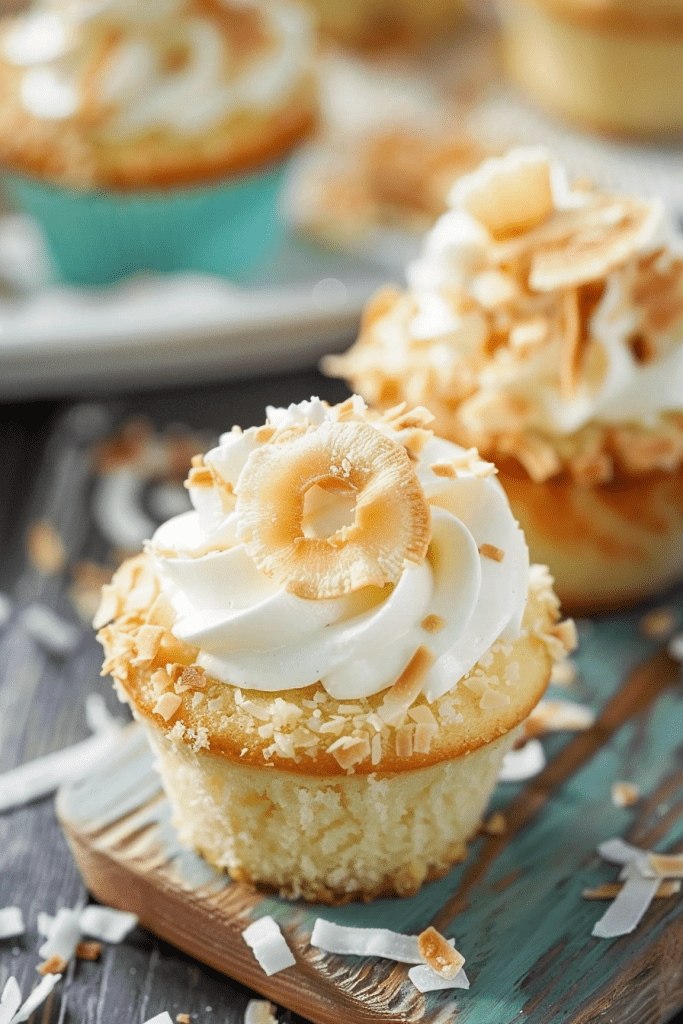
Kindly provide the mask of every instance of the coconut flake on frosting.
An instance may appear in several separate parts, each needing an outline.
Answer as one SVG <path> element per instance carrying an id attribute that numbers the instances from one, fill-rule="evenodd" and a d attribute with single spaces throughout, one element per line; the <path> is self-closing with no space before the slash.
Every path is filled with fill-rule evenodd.
<path id="1" fill-rule="evenodd" d="M 430 403 L 438 432 L 476 446 L 485 455 L 516 457 L 532 478 L 541 481 L 566 469 L 587 484 L 610 479 L 618 467 L 630 474 L 657 469 L 673 470 L 683 459 L 683 249 L 659 201 L 607 195 L 585 187 L 570 187 L 565 170 L 543 149 L 531 147 L 486 160 L 477 170 L 459 179 L 450 192 L 450 208 L 425 237 L 421 257 L 408 267 L 408 291 L 383 298 L 373 315 L 365 317 L 359 340 L 346 355 L 326 357 L 325 371 L 348 378 L 374 406 L 384 407 L 398 400 Z"/>
<path id="2" fill-rule="evenodd" d="M 204 473 L 199 486 L 188 485 L 195 509 L 161 525 L 148 545 L 164 593 L 174 611 L 173 636 L 199 651 L 195 662 L 212 677 L 245 689 L 272 691 L 306 687 L 319 681 L 335 700 L 358 700 L 393 686 L 421 649 L 424 666 L 413 689 L 434 701 L 449 691 L 500 638 L 513 639 L 519 634 L 529 583 L 528 551 L 500 484 L 475 453 L 433 436 L 425 425 L 429 418 L 423 410 L 393 410 L 385 416 L 370 413 L 358 399 L 333 407 L 316 399 L 283 409 L 270 409 L 266 426 L 225 434 L 194 470 L 209 468 L 211 487 Z M 379 557 L 379 576 L 347 571 L 349 537 L 362 566 L 379 551 L 392 549 L 390 558 Z M 284 566 L 263 555 L 274 547 L 296 554 Z M 305 597 L 298 586 L 302 559 L 297 550 L 307 553 Z M 502 560 L 485 556 L 490 547 L 506 553 Z M 433 469 L 447 464 L 454 466 L 453 477 Z M 267 518 L 267 537 L 253 524 Z M 424 727 L 417 745 L 429 746 Z M 334 580 L 333 593 L 324 580 Z"/>

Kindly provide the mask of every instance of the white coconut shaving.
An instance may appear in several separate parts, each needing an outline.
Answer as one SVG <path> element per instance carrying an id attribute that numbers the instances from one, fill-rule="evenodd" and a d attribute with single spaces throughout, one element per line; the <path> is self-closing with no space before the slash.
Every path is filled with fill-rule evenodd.
<path id="1" fill-rule="evenodd" d="M 424 959 L 419 949 L 418 936 L 404 934 L 381 928 L 363 928 L 339 925 L 319 918 L 315 922 L 310 941 L 311 945 L 328 952 L 344 955 L 373 956 L 409 964 L 424 964 Z M 454 945 L 454 940 L 448 940 L 450 945 Z"/>
<path id="2" fill-rule="evenodd" d="M 57 956 L 67 964 L 74 954 L 81 937 L 81 931 L 79 923 L 79 910 L 74 910 L 67 908 L 61 908 L 53 919 L 50 927 L 49 934 L 44 943 L 39 948 L 38 953 L 45 960 Z"/>
<path id="3" fill-rule="evenodd" d="M 243 939 L 252 950 L 257 961 L 268 977 L 295 964 L 295 959 L 278 925 L 271 916 L 267 915 L 254 922 L 245 929 L 242 934 Z"/>
<path id="4" fill-rule="evenodd" d="M 524 781 L 540 773 L 546 765 L 546 759 L 542 744 L 538 739 L 530 739 L 519 749 L 510 751 L 504 755 L 502 766 L 498 776 L 498 782 L 513 783 Z"/>
<path id="5" fill-rule="evenodd" d="M 109 907 L 91 904 L 87 906 L 80 912 L 79 919 L 80 930 L 85 934 L 104 942 L 119 944 L 125 937 L 138 923 L 138 917 L 134 913 L 117 910 Z"/>
<path id="6" fill-rule="evenodd" d="M 21 806 L 50 794 L 62 784 L 88 775 L 113 751 L 120 741 L 118 735 L 119 729 L 113 727 L 104 732 L 99 732 L 95 735 L 61 750 L 45 755 L 0 775 L 0 812 Z"/>
<path id="7" fill-rule="evenodd" d="M 37 913 L 37 930 L 39 934 L 46 938 L 50 936 L 54 920 L 52 916 L 42 911 Z"/>
<path id="8" fill-rule="evenodd" d="M 425 964 L 412 967 L 408 972 L 408 976 L 419 992 L 423 993 L 445 989 L 469 989 L 470 984 L 465 971 L 461 968 L 457 975 L 451 979 L 445 979 Z"/>
<path id="9" fill-rule="evenodd" d="M 583 731 L 591 728 L 595 721 L 595 713 L 585 705 L 574 701 L 554 699 L 541 700 L 531 712 L 525 724 L 526 733 L 531 736 L 552 732 Z"/>
<path id="10" fill-rule="evenodd" d="M 22 911 L 19 907 L 13 906 L 0 909 L 0 939 L 4 939 L 21 935 L 25 933 L 25 928 Z"/>
<path id="11" fill-rule="evenodd" d="M 268 1000 L 252 999 L 247 1003 L 244 1014 L 244 1024 L 278 1024 L 273 1005 Z"/>
<path id="12" fill-rule="evenodd" d="M 80 628 L 64 619 L 47 606 L 39 603 L 33 603 L 22 611 L 18 621 L 25 631 L 50 654 L 65 657 L 75 652 L 82 642 L 83 634 Z"/>
<path id="13" fill-rule="evenodd" d="M 23 1024 L 42 1004 L 58 982 L 61 980 L 62 974 L 46 974 L 13 1016 L 9 1020 L 8 1024 Z M 0 1024 L 4 1024 L 1 1017 Z"/>
<path id="14" fill-rule="evenodd" d="M 601 857 L 622 867 L 619 877 L 625 884 L 605 913 L 594 926 L 592 935 L 602 938 L 612 938 L 627 934 L 635 929 L 655 897 L 663 878 L 677 876 L 680 861 L 683 866 L 683 859 L 675 855 L 671 857 L 640 849 L 616 836 L 600 844 L 597 849 Z"/>
<path id="15" fill-rule="evenodd" d="M 163 1011 L 152 1018 L 145 1022 L 145 1024 L 173 1024 L 172 1020 L 168 1012 L 169 1011 Z"/>
<path id="16" fill-rule="evenodd" d="M 0 1024 L 9 1024 L 21 1005 L 22 998 L 20 989 L 15 977 L 10 977 L 7 981 L 3 989 L 0 999 Z"/>

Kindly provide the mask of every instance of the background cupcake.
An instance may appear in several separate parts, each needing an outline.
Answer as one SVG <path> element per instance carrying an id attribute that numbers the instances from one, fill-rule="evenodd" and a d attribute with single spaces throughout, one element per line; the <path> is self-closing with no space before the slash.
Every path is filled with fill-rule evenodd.
<path id="1" fill-rule="evenodd" d="M 322 35 L 355 49 L 376 50 L 391 47 L 414 48 L 456 27 L 463 19 L 465 9 L 463 0 L 429 0 L 419 3 L 413 0 L 334 0 L 305 0 L 315 13 Z"/>
<path id="2" fill-rule="evenodd" d="M 683 131 L 683 10 L 678 0 L 603 0 L 597 4 L 572 0 L 500 0 L 505 61 L 512 80 L 539 105 L 590 128 L 629 134 L 666 134 Z"/>
<path id="3" fill-rule="evenodd" d="M 162 525 L 143 554 L 125 563 L 104 592 L 96 622 L 116 688 L 148 730 L 182 838 L 235 878 L 272 887 L 284 895 L 333 902 L 392 893 L 407 895 L 463 858 L 518 728 L 545 691 L 553 665 L 575 641 L 571 623 L 558 623 L 558 602 L 545 568 L 529 566 L 526 545 L 490 463 L 431 434 L 425 409 L 372 415 L 356 397 L 332 408 L 316 399 L 285 409 L 269 409 L 266 425 L 223 435 L 217 448 L 195 459 L 188 482 L 195 509 Z"/>
<path id="4" fill-rule="evenodd" d="M 243 269 L 267 249 L 275 228 L 274 201 L 280 184 L 284 159 L 314 125 L 316 106 L 309 18 L 303 9 L 282 0 L 231 5 L 213 0 L 150 0 L 141 6 L 118 0 L 97 3 L 75 0 L 54 5 L 42 4 L 17 17 L 5 20 L 0 38 L 0 155 L 6 171 L 4 183 L 9 202 L 39 219 L 62 279 L 95 283 L 113 280 L 135 269 L 197 269 L 231 274 Z"/>
<path id="5" fill-rule="evenodd" d="M 326 370 L 346 377 L 367 400 L 381 409 L 402 400 L 428 403 L 435 415 L 434 430 L 465 445 L 473 445 L 496 462 L 515 513 L 526 532 L 533 558 L 551 566 L 561 600 L 574 609 L 597 610 L 639 600 L 683 576 L 683 261 L 678 244 L 658 202 L 602 194 L 589 188 L 570 188 L 563 171 L 544 151 L 530 148 L 489 160 L 454 186 L 450 208 L 426 238 L 422 257 L 410 267 L 408 292 L 386 291 L 369 304 L 358 342 L 346 355 L 327 359 Z"/>

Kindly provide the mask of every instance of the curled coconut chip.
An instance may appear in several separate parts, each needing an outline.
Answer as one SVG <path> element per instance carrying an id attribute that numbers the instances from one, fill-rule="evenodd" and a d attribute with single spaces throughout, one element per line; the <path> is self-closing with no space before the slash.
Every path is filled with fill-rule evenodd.
<path id="1" fill-rule="evenodd" d="M 419 564 L 424 560 L 431 535 L 429 506 L 405 449 L 367 423 L 324 423 L 315 430 L 267 443 L 251 453 L 237 483 L 238 536 L 258 568 L 301 598 L 316 599 L 335 598 L 372 585 L 380 587 L 398 581 L 406 561 Z M 344 526 L 328 537 L 305 536 L 303 519 L 306 494 L 314 486 L 335 493 L 346 494 L 355 501 L 355 521 L 349 526 Z"/>
<path id="2" fill-rule="evenodd" d="M 286 968 L 294 965 L 296 961 L 278 925 L 271 916 L 267 915 L 250 924 L 242 933 L 242 938 L 252 950 L 256 959 L 266 975 L 270 976 Z"/>

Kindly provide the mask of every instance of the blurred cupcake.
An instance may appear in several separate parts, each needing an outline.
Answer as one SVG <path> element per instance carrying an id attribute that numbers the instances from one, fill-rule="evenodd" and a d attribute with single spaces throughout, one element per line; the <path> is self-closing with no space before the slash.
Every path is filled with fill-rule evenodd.
<path id="1" fill-rule="evenodd" d="M 285 895 L 330 903 L 394 893 L 408 895 L 464 857 L 468 838 L 476 831 L 506 751 L 545 690 L 554 663 L 576 640 L 571 622 L 558 623 L 558 602 L 544 567 L 529 567 L 527 547 L 490 463 L 431 434 L 426 409 L 369 414 L 360 398 L 331 407 L 316 399 L 285 409 L 269 408 L 266 425 L 223 435 L 217 448 L 194 460 L 188 483 L 195 509 L 162 525 L 143 554 L 125 563 L 105 590 L 96 623 L 116 689 L 148 731 L 181 838 L 236 879 L 265 885 Z"/>
<path id="2" fill-rule="evenodd" d="M 452 30 L 462 21 L 465 9 L 464 0 L 427 0 L 421 4 L 413 0 L 306 0 L 307 4 L 315 13 L 322 35 L 352 48 L 366 51 L 379 50 L 391 47 L 412 48 L 423 44 L 445 32 Z"/>
<path id="3" fill-rule="evenodd" d="M 500 0 L 505 59 L 511 79 L 538 104 L 585 126 L 618 133 L 639 134 L 666 134 L 683 131 L 683 9 L 679 0 L 602 0 L 593 3 L 582 0 Z"/>
<path id="4" fill-rule="evenodd" d="M 435 415 L 434 430 L 464 445 L 476 445 L 484 457 L 495 460 L 514 512 L 526 533 L 532 558 L 550 565 L 561 600 L 573 610 L 596 611 L 637 601 L 683 577 L 683 256 L 659 202 L 603 194 L 588 188 L 570 188 L 563 170 L 543 150 L 527 149 L 489 160 L 454 186 L 450 208 L 426 238 L 422 257 L 409 268 L 409 291 L 387 290 L 376 297 L 367 308 L 359 340 L 346 355 L 326 359 L 326 371 L 346 377 L 371 404 L 383 409 L 403 400 L 427 403 Z"/>
<path id="5" fill-rule="evenodd" d="M 39 220 L 62 279 L 96 284 L 111 281 L 139 269 L 208 271 L 231 275 L 246 269 L 268 249 L 275 229 L 275 201 L 283 173 L 284 159 L 314 126 L 316 104 L 309 19 L 304 10 L 283 0 L 224 3 L 220 0 L 146 0 L 141 6 L 122 0 L 74 0 L 37 6 L 19 17 L 5 19 L 0 37 L 0 158 L 5 168 L 4 187 L 9 203 Z"/>

